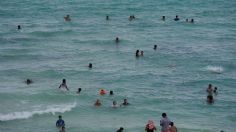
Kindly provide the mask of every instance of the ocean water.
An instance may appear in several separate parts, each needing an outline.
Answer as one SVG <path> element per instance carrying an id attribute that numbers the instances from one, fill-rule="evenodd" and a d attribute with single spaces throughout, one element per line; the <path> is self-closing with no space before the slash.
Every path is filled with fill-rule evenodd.
<path id="1" fill-rule="evenodd" d="M 222 130 L 226 132 L 232 132 L 236 131 L 236 46 L 236 0 L 230 0 L 110 0 L 7 0 L 0 0 L 0 132 L 59 132 L 55 125 L 58 115 L 62 115 L 66 123 L 66 132 L 114 132 L 121 126 L 125 128 L 125 132 L 143 132 L 148 119 L 153 119 L 157 127 L 157 132 L 161 132 L 159 124 L 162 112 L 166 112 L 169 118 L 173 121 L 180 132 L 218 132 Z M 218 87 L 218 94 L 214 95 L 215 103 L 211 105 L 206 103 L 206 89 L 209 83 Z M 126 97 L 131 105 L 114 109 L 110 107 L 114 99 L 120 104 Z M 57 89 L 63 78 L 67 79 L 67 84 L 70 91 L 66 93 Z M 114 90 L 114 96 L 105 95 L 101 97 L 98 93 L 99 89 Z M 144 57 L 135 58 L 135 54 L 136 49 L 144 50 Z M 97 98 L 103 102 L 99 109 L 92 106 Z M 69 13 L 71 17 L 72 22 L 64 22 L 63 17 Z M 28 78 L 32 79 L 34 83 L 27 85 L 23 82 Z M 185 23 L 186 18 L 195 20 L 195 24 Z M 128 21 L 129 15 L 135 15 L 136 19 L 132 21 Z M 83 88 L 81 94 L 77 96 L 76 92 L 79 87 Z M 179 15 L 180 21 L 173 21 L 175 15 Z M 115 37 L 120 37 L 120 43 L 115 43 Z M 105 20 L 106 15 L 110 15 L 110 21 Z M 161 20 L 162 15 L 166 15 L 166 21 Z M 87 67 L 90 62 L 93 66 L 92 70 Z M 153 50 L 154 44 L 158 46 L 157 51 Z M 17 25 L 21 25 L 22 29 L 17 31 Z"/>

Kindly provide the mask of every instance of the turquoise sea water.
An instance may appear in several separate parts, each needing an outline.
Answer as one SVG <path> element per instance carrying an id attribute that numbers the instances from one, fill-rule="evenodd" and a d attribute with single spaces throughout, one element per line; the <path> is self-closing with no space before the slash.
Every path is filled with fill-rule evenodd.
<path id="1" fill-rule="evenodd" d="M 180 132 L 218 132 L 223 129 L 227 132 L 234 132 L 236 120 L 236 56 L 236 0 L 149 0 L 145 1 L 139 0 L 71 0 L 67 1 L 59 0 L 0 0 L 0 132 L 56 132 L 60 131 L 54 126 L 59 114 L 62 115 L 66 123 L 66 131 L 71 132 L 114 132 L 121 126 L 125 127 L 125 132 L 143 132 L 149 118 L 155 121 L 158 131 L 160 132 L 159 122 L 162 113 L 166 112 L 169 118 L 174 122 Z M 218 87 L 218 94 L 214 95 L 215 103 L 209 106 L 206 102 L 206 89 L 209 83 Z M 115 109 L 111 108 L 112 100 L 122 103 L 125 97 L 132 105 Z M 67 79 L 67 85 L 71 91 L 67 92 L 57 90 L 63 78 Z M 114 91 L 114 96 L 99 96 L 98 92 L 101 88 Z M 145 51 L 143 57 L 135 58 L 135 53 L 137 49 Z M 96 99 L 100 99 L 103 105 L 99 109 L 93 106 Z M 71 17 L 72 22 L 64 22 L 63 17 L 69 13 Z M 32 79 L 34 83 L 28 86 L 23 82 L 28 78 Z M 186 18 L 195 20 L 195 24 L 185 23 Z M 127 20 L 130 15 L 135 15 L 136 19 L 132 21 Z M 80 86 L 82 90 L 81 95 L 76 95 L 76 91 Z M 173 21 L 175 15 L 179 15 L 180 21 Z M 87 67 L 88 63 L 93 63 L 92 70 Z M 121 40 L 118 44 L 114 41 L 117 36 Z M 153 50 L 154 44 L 158 44 L 158 50 Z M 105 20 L 106 15 L 110 15 L 110 21 Z M 162 15 L 166 15 L 166 21 L 161 20 Z M 17 25 L 21 25 L 22 29 L 18 32 Z"/>

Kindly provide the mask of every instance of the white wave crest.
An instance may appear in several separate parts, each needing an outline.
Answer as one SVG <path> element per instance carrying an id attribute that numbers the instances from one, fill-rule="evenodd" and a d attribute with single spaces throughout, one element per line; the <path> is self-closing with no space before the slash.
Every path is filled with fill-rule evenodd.
<path id="1" fill-rule="evenodd" d="M 207 66 L 207 70 L 213 73 L 218 73 L 219 74 L 223 72 L 225 70 L 220 66 Z"/>
<path id="2" fill-rule="evenodd" d="M 38 114 L 39 115 L 47 113 L 52 113 L 53 115 L 57 112 L 62 113 L 69 111 L 71 111 L 72 108 L 76 107 L 76 103 L 75 102 L 72 104 L 58 105 L 54 105 L 50 106 L 43 110 L 26 111 L 19 112 L 15 112 L 7 114 L 1 114 L 0 112 L 0 121 L 6 121 L 18 119 L 27 119 L 33 116 L 34 115 Z"/>

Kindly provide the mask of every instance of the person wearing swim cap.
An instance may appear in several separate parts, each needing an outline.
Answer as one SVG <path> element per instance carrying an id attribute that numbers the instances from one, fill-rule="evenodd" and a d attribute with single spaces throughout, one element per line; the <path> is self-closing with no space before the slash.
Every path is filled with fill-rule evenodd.
<path id="1" fill-rule="evenodd" d="M 59 118 L 56 123 L 56 126 L 59 127 L 64 127 L 65 125 L 64 119 L 63 121 L 61 114 L 60 116 L 59 114 L 58 118 Z"/>
<path id="2" fill-rule="evenodd" d="M 156 129 L 156 127 L 153 121 L 151 120 L 149 120 L 145 128 L 145 131 L 148 132 L 154 132 Z"/>

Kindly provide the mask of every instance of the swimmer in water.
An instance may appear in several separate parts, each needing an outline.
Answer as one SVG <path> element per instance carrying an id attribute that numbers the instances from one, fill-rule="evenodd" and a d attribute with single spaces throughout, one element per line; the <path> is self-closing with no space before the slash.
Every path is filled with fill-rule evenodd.
<path id="1" fill-rule="evenodd" d="M 129 105 L 129 104 L 127 99 L 124 99 L 124 102 L 121 104 L 125 106 L 128 105 Z"/>
<path id="2" fill-rule="evenodd" d="M 59 89 L 61 88 L 65 88 L 68 92 L 69 90 L 66 83 L 66 79 L 63 79 L 61 85 L 60 83 Z"/>
<path id="3" fill-rule="evenodd" d="M 88 67 L 91 69 L 92 67 L 92 62 L 91 64 L 90 62 Z"/>
<path id="4" fill-rule="evenodd" d="M 212 84 L 209 84 L 207 90 L 208 93 L 211 94 L 212 94 L 213 90 L 212 88 Z"/>
<path id="5" fill-rule="evenodd" d="M 113 101 L 112 106 L 112 108 L 117 108 L 118 106 L 116 101 Z"/>
<path id="6" fill-rule="evenodd" d="M 121 127 L 115 132 L 123 132 L 124 129 L 125 128 Z"/>
<path id="7" fill-rule="evenodd" d="M 116 42 L 117 43 L 120 41 L 118 37 L 117 36 L 115 40 Z"/>
<path id="8" fill-rule="evenodd" d="M 77 89 L 79 90 L 75 93 L 79 94 L 80 94 L 80 93 L 82 89 L 80 88 Z"/>
<path id="9" fill-rule="evenodd" d="M 177 128 L 175 127 L 173 122 L 171 122 L 170 125 L 169 132 L 177 132 Z"/>
<path id="10" fill-rule="evenodd" d="M 139 50 L 136 50 L 136 57 L 139 57 Z"/>
<path id="11" fill-rule="evenodd" d="M 19 30 L 22 28 L 20 27 L 22 26 L 18 25 L 17 28 Z"/>
<path id="12" fill-rule="evenodd" d="M 216 95 L 218 93 L 217 88 L 216 86 L 213 91 Z"/>
<path id="13" fill-rule="evenodd" d="M 144 52 L 142 50 L 140 55 L 143 56 L 144 54 Z"/>
<path id="14" fill-rule="evenodd" d="M 155 125 L 153 121 L 151 120 L 149 120 L 145 128 L 145 131 L 148 132 L 155 132 L 153 131 L 157 130 Z"/>
<path id="15" fill-rule="evenodd" d="M 165 16 L 162 16 L 162 20 L 165 21 Z"/>
<path id="16" fill-rule="evenodd" d="M 191 19 L 190 23 L 194 23 L 194 19 Z"/>
<path id="17" fill-rule="evenodd" d="M 188 19 L 186 19 L 187 24 L 188 23 Z"/>
<path id="18" fill-rule="evenodd" d="M 174 20 L 175 21 L 179 21 L 179 18 L 177 14 Z"/>
<path id="19" fill-rule="evenodd" d="M 113 91 L 110 91 L 110 95 L 113 95 Z"/>
<path id="20" fill-rule="evenodd" d="M 70 15 L 66 15 L 64 18 L 65 21 L 71 21 Z"/>
<path id="21" fill-rule="evenodd" d="M 207 98 L 207 102 L 210 104 L 214 103 L 214 100 L 212 95 L 208 95 Z"/>
<path id="22" fill-rule="evenodd" d="M 102 105 L 100 100 L 98 99 L 97 99 L 94 105 L 98 107 Z"/>
<path id="23" fill-rule="evenodd" d="M 106 16 L 106 20 L 109 20 L 109 16 Z"/>
<path id="24" fill-rule="evenodd" d="M 154 48 L 152 49 L 156 50 L 157 49 L 157 45 L 154 45 Z"/>
<path id="25" fill-rule="evenodd" d="M 30 84 L 34 82 L 30 79 L 28 79 L 24 82 L 28 85 Z"/>

